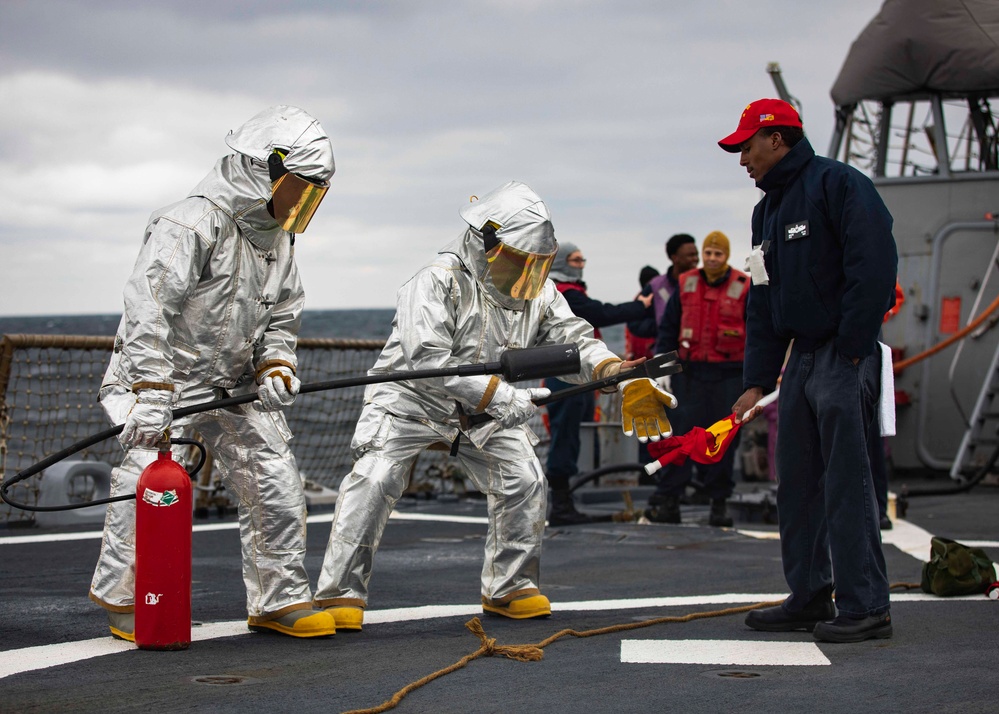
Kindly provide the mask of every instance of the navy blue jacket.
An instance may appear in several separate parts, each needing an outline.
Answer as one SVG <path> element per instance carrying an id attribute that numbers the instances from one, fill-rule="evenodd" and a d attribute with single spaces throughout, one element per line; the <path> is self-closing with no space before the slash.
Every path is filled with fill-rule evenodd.
<path id="1" fill-rule="evenodd" d="M 556 282 L 556 286 L 577 284 L 582 289 L 564 289 L 560 287 L 560 291 L 574 314 L 590 323 L 595 328 L 599 328 L 639 319 L 653 308 L 647 308 L 637 300 L 625 303 L 617 304 L 606 303 L 587 297 L 585 283 L 562 283 Z"/>
<path id="2" fill-rule="evenodd" d="M 791 338 L 796 340 L 796 350 L 813 351 L 832 339 L 842 357 L 853 359 L 873 354 L 884 315 L 893 304 L 898 254 L 892 232 L 893 220 L 870 179 L 857 170 L 837 161 L 817 156 L 807 139 L 800 140 L 756 185 L 766 194 L 753 210 L 753 247 L 763 244 L 769 286 L 751 286 L 747 307 L 747 342 L 744 369 L 744 386 L 773 391 Z"/>

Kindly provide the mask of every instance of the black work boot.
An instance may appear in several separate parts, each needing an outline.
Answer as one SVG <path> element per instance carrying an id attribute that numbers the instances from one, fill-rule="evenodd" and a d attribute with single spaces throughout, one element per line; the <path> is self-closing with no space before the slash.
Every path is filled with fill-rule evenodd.
<path id="1" fill-rule="evenodd" d="M 832 587 L 825 587 L 800 610 L 795 612 L 790 612 L 782 605 L 750 611 L 745 620 L 746 625 L 757 630 L 771 632 L 784 632 L 800 630 L 812 632 L 818 624 L 836 618 L 836 610 L 832 598 Z"/>
<path id="2" fill-rule="evenodd" d="M 890 613 L 886 611 L 880 614 L 859 618 L 855 618 L 845 615 L 840 615 L 831 621 L 825 621 L 817 623 L 813 631 L 813 635 L 816 640 L 828 642 L 845 643 L 860 642 L 869 639 L 890 639 L 893 633 Z"/>
<path id="3" fill-rule="evenodd" d="M 709 525 L 713 527 L 732 527 L 734 523 L 733 518 L 727 514 L 727 503 L 725 498 L 712 499 L 709 520 Z"/>
<path id="4" fill-rule="evenodd" d="M 652 522 L 659 523 L 677 524 L 681 523 L 680 502 L 679 496 L 671 495 L 654 494 L 649 498 L 649 506 L 644 512 L 645 517 Z"/>
<path id="5" fill-rule="evenodd" d="M 567 526 L 593 523 L 597 520 L 576 510 L 570 490 L 551 490 L 551 509 L 548 520 L 549 526 Z"/>

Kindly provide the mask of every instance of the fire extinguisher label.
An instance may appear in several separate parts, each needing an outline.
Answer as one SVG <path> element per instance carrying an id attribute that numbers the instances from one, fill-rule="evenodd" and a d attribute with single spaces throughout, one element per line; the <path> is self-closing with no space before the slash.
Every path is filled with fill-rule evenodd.
<path id="1" fill-rule="evenodd" d="M 165 492 L 159 492 L 146 488 L 143 494 L 143 501 L 157 507 L 164 507 L 173 505 L 179 501 L 176 490 L 169 490 Z"/>
<path id="2" fill-rule="evenodd" d="M 146 594 L 145 600 L 145 604 L 150 605 L 158 605 L 159 601 L 163 594 L 158 594 L 150 592 Z"/>

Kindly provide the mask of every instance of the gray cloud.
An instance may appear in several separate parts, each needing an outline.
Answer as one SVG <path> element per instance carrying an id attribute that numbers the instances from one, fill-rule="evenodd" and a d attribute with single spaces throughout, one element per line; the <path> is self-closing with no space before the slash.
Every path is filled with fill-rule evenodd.
<path id="1" fill-rule="evenodd" d="M 297 248 L 310 308 L 392 306 L 396 287 L 462 228 L 456 212 L 462 202 L 512 178 L 532 184 L 551 207 L 558 236 L 581 245 L 589 259 L 586 276 L 593 296 L 617 302 L 632 298 L 641 265 L 664 267 L 663 240 L 675 231 L 704 235 L 717 228 L 732 237 L 734 265 L 748 250 L 748 221 L 758 194 L 734 157 L 718 150 L 716 140 L 733 129 L 746 102 L 775 93 L 765 70 L 768 61 L 781 61 L 790 90 L 803 101 L 806 127 L 818 152 L 824 154 L 833 122 L 829 90 L 851 42 L 879 7 L 869 0 L 848 0 L 835 4 L 764 0 L 754 5 L 716 0 L 672 6 L 661 2 L 206 2 L 36 2 L 9 0 L 0 5 L 0 147 L 0 314 L 115 312 L 147 218 L 153 210 L 184 196 L 226 150 L 223 136 L 265 105 L 295 103 L 319 118 L 333 138 L 338 170 L 329 195 Z"/>

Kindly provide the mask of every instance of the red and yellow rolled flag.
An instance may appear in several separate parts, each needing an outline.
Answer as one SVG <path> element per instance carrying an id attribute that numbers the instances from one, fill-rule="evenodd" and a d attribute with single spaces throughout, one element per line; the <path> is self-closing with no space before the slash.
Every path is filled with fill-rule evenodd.
<path id="1" fill-rule="evenodd" d="M 647 444 L 648 452 L 656 459 L 645 466 L 646 473 L 652 474 L 668 464 L 681 464 L 689 458 L 698 463 L 705 464 L 712 464 L 720 461 L 738 432 L 743 422 L 736 422 L 736 417 L 734 413 L 706 428 L 695 427 L 685 434 L 671 437 Z M 779 389 L 761 399 L 752 409 L 761 408 L 773 402 L 777 397 Z"/>

